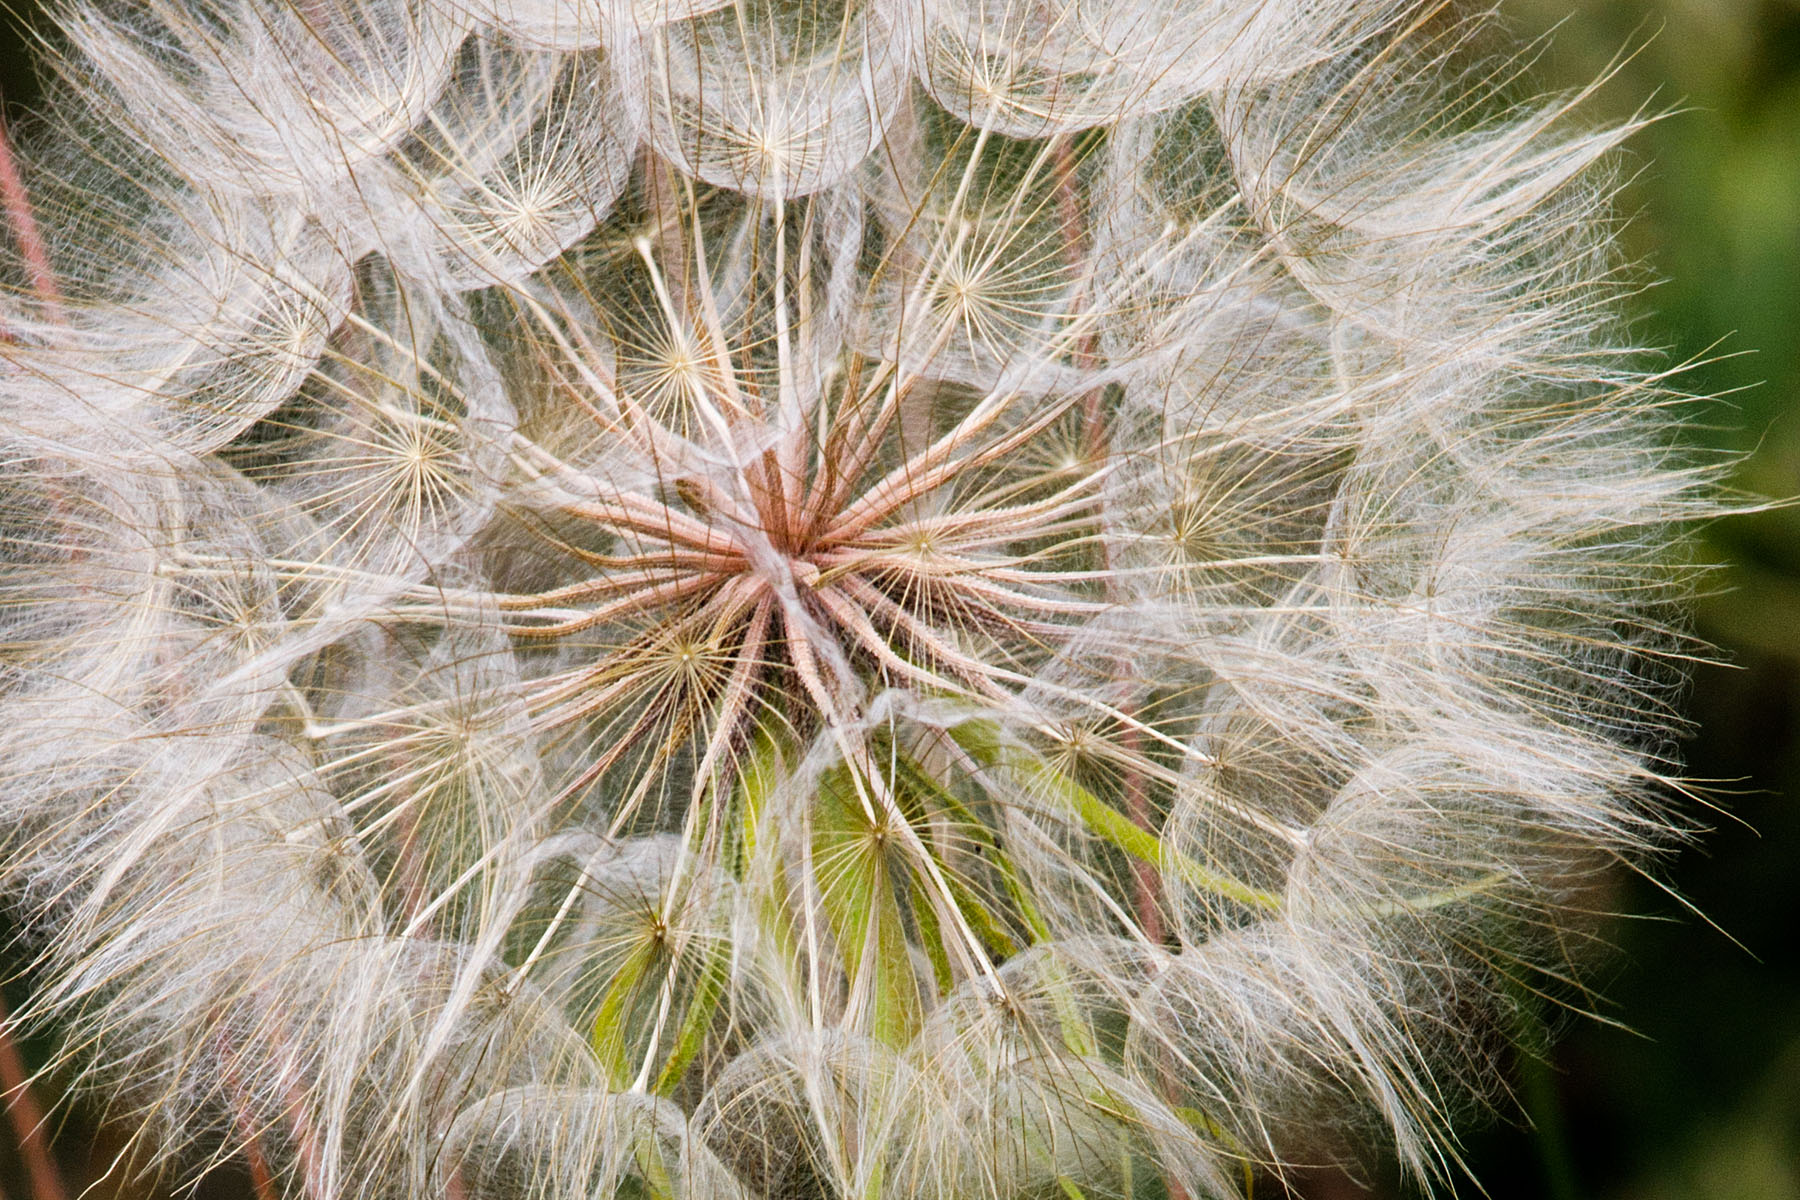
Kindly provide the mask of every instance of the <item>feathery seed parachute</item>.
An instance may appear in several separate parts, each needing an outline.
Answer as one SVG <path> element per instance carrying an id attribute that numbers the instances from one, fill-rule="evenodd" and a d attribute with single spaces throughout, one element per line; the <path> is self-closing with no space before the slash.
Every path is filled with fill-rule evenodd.
<path id="1" fill-rule="evenodd" d="M 33 1011 L 158 1160 L 192 1170 L 240 1156 L 267 1197 L 648 1198 L 707 1200 L 1234 1197 L 1290 1165 L 1381 1144 L 1428 1179 L 1455 1167 L 1458 1114 L 1493 1098 L 1522 997 L 1565 975 L 1593 875 L 1668 839 L 1670 526 L 1706 510 L 1705 478 L 1667 452 L 1663 399 L 1619 330 L 1606 157 L 1629 130 L 1573 126 L 1567 101 L 1508 100 L 1515 63 L 1469 69 L 1464 25 L 1407 0 L 67 0 L 50 103 L 16 139 L 21 177 L 0 262 L 0 881 L 32 957 Z"/>

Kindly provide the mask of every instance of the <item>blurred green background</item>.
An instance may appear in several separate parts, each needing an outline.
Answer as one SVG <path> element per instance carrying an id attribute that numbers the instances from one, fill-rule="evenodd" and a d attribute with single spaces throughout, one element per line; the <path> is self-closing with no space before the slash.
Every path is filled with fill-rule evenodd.
<path id="1" fill-rule="evenodd" d="M 1724 807 L 1709 835 L 1670 866 L 1668 880 L 1719 928 L 1697 921 L 1665 894 L 1641 882 L 1627 884 L 1620 907 L 1651 918 L 1621 923 L 1614 934 L 1621 951 L 1603 992 L 1629 1030 L 1575 1024 L 1555 1049 L 1550 1071 L 1526 1079 L 1541 1135 L 1490 1135 L 1476 1147 L 1492 1196 L 1655 1200 L 1800 1200 L 1800 804 L 1800 508 L 1789 507 L 1722 523 L 1708 531 L 1700 552 L 1724 566 L 1696 611 L 1697 630 L 1733 664 L 1699 669 L 1689 708 L 1698 729 L 1688 748 L 1688 768 Z M 1800 0 L 1503 0 L 1501 12 L 1518 37 L 1554 30 L 1539 75 L 1551 87 L 1574 87 L 1628 55 L 1591 110 L 1596 116 L 1627 117 L 1641 105 L 1671 113 L 1633 141 L 1635 175 L 1624 196 L 1626 249 L 1659 283 L 1639 297 L 1640 336 L 1679 363 L 1701 358 L 1679 386 L 1716 399 L 1693 404 L 1694 442 L 1743 454 L 1737 485 L 1767 497 L 1800 497 Z"/>
<path id="2" fill-rule="evenodd" d="M 1572 1025 L 1542 1063 L 1522 1063 L 1520 1093 L 1537 1128 L 1499 1127 L 1470 1135 L 1470 1163 L 1494 1200 L 1800 1200 L 1800 804 L 1800 584 L 1800 506 L 1732 520 L 1706 532 L 1699 553 L 1723 566 L 1696 612 L 1697 631 L 1731 663 L 1697 670 L 1690 709 L 1698 730 L 1687 748 L 1689 769 L 1722 807 L 1703 841 L 1666 865 L 1665 879 L 1713 924 L 1698 920 L 1668 893 L 1641 881 L 1623 881 L 1618 907 L 1643 916 L 1612 927 L 1618 951 L 1598 981 L 1618 1027 L 1587 1020 Z M 1675 363 L 1697 362 L 1679 384 L 1694 395 L 1692 441 L 1743 455 L 1735 483 L 1764 497 L 1800 497 L 1800 0 L 1500 0 L 1505 33 L 1518 40 L 1550 35 L 1536 73 L 1546 88 L 1574 88 L 1616 64 L 1616 74 L 1588 108 L 1591 119 L 1624 118 L 1643 107 L 1670 114 L 1634 139 L 1624 200 L 1626 249 L 1656 283 L 1636 299 L 1639 337 Z M 21 32 L 37 15 L 21 6 L 0 33 L 0 91 L 10 115 L 31 104 L 35 90 Z M 117 1145 L 72 1122 L 56 1143 L 72 1192 L 103 1173 Z M 11 1132 L 0 1128 L 0 1195 L 29 1196 Z M 1311 1200 L 1364 1194 L 1345 1179 L 1314 1179 L 1304 1189 Z M 208 1194 L 244 1194 L 244 1180 L 219 1179 Z"/>

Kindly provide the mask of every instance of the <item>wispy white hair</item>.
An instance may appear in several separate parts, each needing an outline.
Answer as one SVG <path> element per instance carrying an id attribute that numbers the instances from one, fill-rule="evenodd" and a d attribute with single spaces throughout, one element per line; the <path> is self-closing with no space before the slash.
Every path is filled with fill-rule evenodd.
<path id="1" fill-rule="evenodd" d="M 1708 474 L 1673 450 L 1667 396 L 1622 329 L 1609 159 L 1630 128 L 1582 128 L 1572 98 L 1521 99 L 1519 60 L 1470 64 L 1468 26 L 1413 0 L 68 0 L 46 114 L 23 134 L 0 316 L 0 878 L 31 955 L 31 1011 L 159 1161 L 191 1168 L 243 1155 L 262 1197 L 1191 1197 L 1232 1195 L 1297 1163 L 1385 1149 L 1426 1180 L 1457 1164 L 1456 1120 L 1504 1094 L 1504 1050 L 1533 994 L 1571 995 L 1595 876 L 1669 844 L 1680 632 L 1671 530 L 1709 510 Z"/>

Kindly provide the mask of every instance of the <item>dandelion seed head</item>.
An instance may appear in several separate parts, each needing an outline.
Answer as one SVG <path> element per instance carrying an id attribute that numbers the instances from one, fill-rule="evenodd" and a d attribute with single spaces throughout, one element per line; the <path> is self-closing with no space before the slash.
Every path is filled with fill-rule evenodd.
<path id="1" fill-rule="evenodd" d="M 1681 632 L 1669 530 L 1713 510 L 1708 472 L 1667 449 L 1665 398 L 1618 327 L 1607 160 L 1629 129 L 1583 130 L 1570 99 L 1514 100 L 1510 64 L 1467 63 L 1467 28 L 1402 0 L 692 3 L 86 0 L 66 7 L 60 102 L 20 146 L 45 261 L 0 256 L 0 804 L 0 877 L 42 984 L 26 1017 L 59 1031 L 89 1084 L 138 1116 L 148 1159 L 191 1169 L 249 1155 L 279 1195 L 816 1197 L 1229 1196 L 1302 1162 L 1381 1146 L 1428 1182 L 1454 1174 L 1462 1115 L 1503 1095 L 1499 1057 L 1529 993 L 1576 994 L 1586 880 L 1668 844 Z"/>

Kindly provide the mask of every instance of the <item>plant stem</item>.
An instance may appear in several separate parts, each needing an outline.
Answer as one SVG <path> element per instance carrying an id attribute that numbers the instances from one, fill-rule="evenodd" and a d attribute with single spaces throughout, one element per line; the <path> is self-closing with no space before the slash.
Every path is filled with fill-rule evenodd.
<path id="1" fill-rule="evenodd" d="M 12 228 L 20 252 L 31 278 L 33 290 L 44 309 L 44 315 L 53 323 L 63 323 L 62 299 L 35 217 L 6 129 L 4 113 L 0 110 L 0 203 Z M 0 338 L 9 335 L 0 327 Z"/>
<path id="2" fill-rule="evenodd" d="M 46 1116 L 31 1087 L 31 1078 L 11 1033 L 11 1018 L 4 1001 L 0 999 L 0 1095 L 16 1137 L 29 1181 L 33 1200 L 66 1200 L 67 1192 L 44 1133 Z"/>

